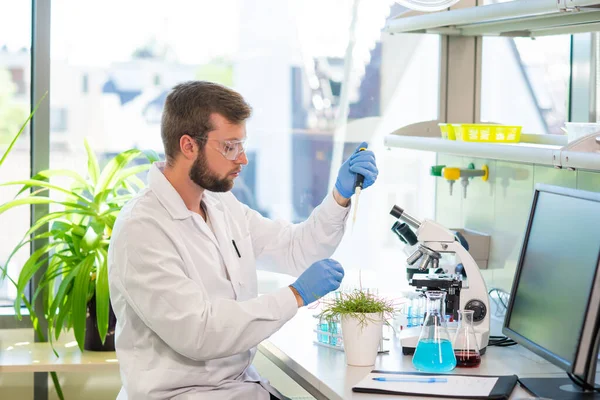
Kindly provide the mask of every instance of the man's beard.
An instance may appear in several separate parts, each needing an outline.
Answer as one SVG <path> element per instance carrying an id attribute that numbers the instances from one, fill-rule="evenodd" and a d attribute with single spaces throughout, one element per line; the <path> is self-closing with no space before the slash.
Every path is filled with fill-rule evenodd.
<path id="1" fill-rule="evenodd" d="M 227 177 L 223 178 L 219 178 L 213 171 L 211 171 L 207 164 L 206 159 L 203 155 L 199 154 L 191 167 L 189 175 L 191 180 L 203 189 L 214 192 L 226 192 L 231 190 L 233 186 L 233 179 Z"/>

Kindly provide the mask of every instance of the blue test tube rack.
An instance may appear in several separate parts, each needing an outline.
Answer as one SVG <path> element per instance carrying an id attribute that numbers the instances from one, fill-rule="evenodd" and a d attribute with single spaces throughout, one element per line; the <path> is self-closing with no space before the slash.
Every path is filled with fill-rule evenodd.
<path id="1" fill-rule="evenodd" d="M 425 299 L 421 297 L 413 298 L 407 304 L 406 308 L 407 326 L 408 328 L 422 325 L 425 313 Z"/>
<path id="2" fill-rule="evenodd" d="M 316 344 L 326 347 L 328 347 L 343 351 L 343 340 L 341 327 L 341 323 L 337 320 L 329 321 L 316 315 L 315 314 L 316 322 L 316 328 L 312 331 L 316 333 L 316 340 L 312 341 Z"/>

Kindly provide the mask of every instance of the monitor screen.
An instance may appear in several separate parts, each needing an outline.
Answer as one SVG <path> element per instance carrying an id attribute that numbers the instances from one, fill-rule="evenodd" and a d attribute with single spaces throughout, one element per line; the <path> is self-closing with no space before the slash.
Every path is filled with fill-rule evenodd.
<path id="1" fill-rule="evenodd" d="M 538 187 L 535 192 L 533 205 L 513 286 L 510 304 L 504 326 L 529 343 L 522 343 L 550 361 L 569 370 L 575 360 L 600 258 L 600 197 L 577 197 L 578 191 L 543 189 Z"/>

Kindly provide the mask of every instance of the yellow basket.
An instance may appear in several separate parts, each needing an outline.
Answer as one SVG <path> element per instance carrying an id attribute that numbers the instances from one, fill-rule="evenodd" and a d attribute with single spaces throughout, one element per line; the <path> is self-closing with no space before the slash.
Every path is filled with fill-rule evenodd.
<path id="1" fill-rule="evenodd" d="M 452 124 L 452 129 L 457 140 L 472 142 L 505 143 L 519 143 L 522 126 L 513 126 L 486 124 Z"/>
<path id="2" fill-rule="evenodd" d="M 445 139 L 452 140 L 456 140 L 454 129 L 451 124 L 445 123 L 439 123 L 438 125 L 440 129 L 442 138 Z"/>

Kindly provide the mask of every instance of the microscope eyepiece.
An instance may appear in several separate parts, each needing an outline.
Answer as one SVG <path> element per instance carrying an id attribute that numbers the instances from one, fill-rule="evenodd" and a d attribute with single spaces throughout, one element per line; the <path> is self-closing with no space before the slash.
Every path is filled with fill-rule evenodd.
<path id="1" fill-rule="evenodd" d="M 413 217 L 407 213 L 400 207 L 396 205 L 394 205 L 390 212 L 390 214 L 396 218 L 404 221 L 414 228 L 417 229 L 421 226 L 421 222 Z"/>
<path id="2" fill-rule="evenodd" d="M 396 205 L 394 205 L 390 212 L 391 215 L 398 219 L 400 219 L 404 211 L 402 208 Z"/>
<path id="3" fill-rule="evenodd" d="M 415 234 L 407 224 L 396 221 L 391 229 L 400 237 L 400 239 L 404 242 L 411 246 L 412 246 L 418 243 L 417 238 Z"/>

